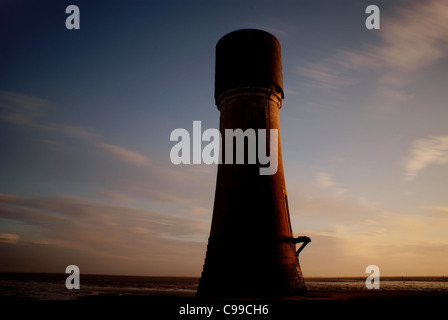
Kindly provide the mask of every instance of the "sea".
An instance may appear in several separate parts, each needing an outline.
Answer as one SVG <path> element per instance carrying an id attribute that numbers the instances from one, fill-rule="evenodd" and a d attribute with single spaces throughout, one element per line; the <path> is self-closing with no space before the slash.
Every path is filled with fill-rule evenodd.
<path id="1" fill-rule="evenodd" d="M 65 283 L 68 274 L 24 273 L 0 273 L 0 298 L 7 298 L 33 300 L 78 300 L 97 296 L 104 297 L 139 296 L 194 297 L 200 279 L 196 277 L 162 277 L 140 276 L 96 275 L 80 275 L 80 289 L 67 290 Z M 448 293 L 448 278 L 442 277 L 381 277 L 380 282 L 380 289 L 390 291 L 396 291 L 441 293 L 445 295 Z M 360 291 L 367 290 L 364 277 L 343 277 L 341 278 L 305 278 L 306 285 L 309 292 L 319 293 L 325 291 L 340 292 Z"/>

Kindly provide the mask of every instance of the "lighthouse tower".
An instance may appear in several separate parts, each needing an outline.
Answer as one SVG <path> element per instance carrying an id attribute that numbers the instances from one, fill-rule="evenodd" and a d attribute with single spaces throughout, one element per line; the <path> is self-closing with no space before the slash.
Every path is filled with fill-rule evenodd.
<path id="1" fill-rule="evenodd" d="M 261 175 L 259 168 L 268 166 L 258 162 L 254 164 L 236 164 L 220 163 L 218 167 L 213 215 L 205 262 L 197 293 L 197 297 L 221 297 L 225 298 L 248 297 L 269 297 L 307 294 L 297 255 L 310 240 L 307 236 L 294 238 L 292 230 L 283 168 L 280 139 L 279 112 L 284 97 L 283 86 L 280 43 L 274 36 L 264 31 L 252 29 L 245 29 L 230 33 L 221 38 L 216 47 L 215 101 L 220 114 L 220 130 L 222 138 L 222 146 L 226 145 L 225 129 L 255 129 L 265 129 L 266 148 L 270 154 L 277 153 L 278 157 L 277 171 L 270 175 Z M 278 134 L 277 148 L 269 150 L 271 129 L 276 129 Z M 303 243 L 297 251 L 296 243 Z"/>

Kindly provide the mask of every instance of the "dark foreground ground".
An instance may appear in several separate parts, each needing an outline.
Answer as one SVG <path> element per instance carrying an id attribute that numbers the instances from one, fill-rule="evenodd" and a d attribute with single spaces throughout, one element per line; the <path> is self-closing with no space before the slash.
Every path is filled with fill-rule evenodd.
<path id="1" fill-rule="evenodd" d="M 0 278 L 0 305 L 4 314 L 10 314 L 21 319 L 43 318 L 48 319 L 85 319 L 220 319 L 309 319 L 383 318 L 390 319 L 423 318 L 427 319 L 446 318 L 448 307 L 448 290 L 444 290 L 448 284 L 444 279 L 418 279 L 419 290 L 414 286 L 409 290 L 396 290 L 411 283 L 415 284 L 415 279 L 392 279 L 391 282 L 383 281 L 384 287 L 378 290 L 357 289 L 363 282 L 355 279 L 329 279 L 309 281 L 310 286 L 319 290 L 309 290 L 308 296 L 302 296 L 262 299 L 200 299 L 193 297 L 198 279 L 190 278 L 178 278 L 103 276 L 94 275 L 81 277 L 82 290 L 66 290 L 65 285 L 66 275 L 32 274 L 3 274 Z M 434 287 L 434 283 L 426 280 L 437 281 L 440 285 L 437 290 L 427 289 Z"/>
<path id="2" fill-rule="evenodd" d="M 448 308 L 448 293 L 423 293 L 404 291 L 403 292 L 379 290 L 373 292 L 362 291 L 358 292 L 322 291 L 312 292 L 306 297 L 296 297 L 261 299 L 198 299 L 194 297 L 129 295 L 109 294 L 83 297 L 77 300 L 46 300 L 0 299 L 3 312 L 9 312 L 18 318 L 29 319 L 41 318 L 48 319 L 165 319 L 304 319 L 363 319 L 367 318 L 386 319 L 445 319 Z"/>

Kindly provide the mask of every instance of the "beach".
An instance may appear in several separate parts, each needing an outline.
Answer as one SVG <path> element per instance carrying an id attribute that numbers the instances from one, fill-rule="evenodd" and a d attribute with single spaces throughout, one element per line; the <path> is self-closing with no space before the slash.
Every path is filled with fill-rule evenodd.
<path id="1" fill-rule="evenodd" d="M 160 277 L 138 276 L 98 275 L 81 275 L 79 290 L 68 290 L 64 284 L 68 274 L 22 273 L 0 273 L 0 298 L 30 300 L 89 300 L 101 297 L 164 297 L 194 299 L 199 279 L 195 277 Z M 305 301 L 320 300 L 348 300 L 415 299 L 425 300 L 429 299 L 448 299 L 448 279 L 442 277 L 382 277 L 380 283 L 380 289 L 366 289 L 365 279 L 361 277 L 321 278 L 307 278 L 306 283 L 308 290 L 308 295 L 304 296 L 280 297 L 269 297 L 273 300 L 301 300 Z"/>
<path id="2" fill-rule="evenodd" d="M 302 296 L 230 299 L 201 299 L 195 298 L 199 277 L 157 277 L 135 276 L 81 275 L 79 290 L 68 290 L 65 286 L 66 274 L 2 273 L 0 277 L 0 298 L 14 313 L 26 316 L 41 314 L 56 316 L 69 310 L 72 317 L 90 316 L 103 318 L 107 316 L 128 318 L 130 314 L 140 315 L 146 314 L 148 319 L 201 318 L 229 318 L 233 316 L 252 319 L 282 319 L 302 312 L 317 312 L 321 315 L 345 314 L 361 309 L 363 313 L 377 312 L 375 310 L 387 308 L 389 314 L 397 313 L 397 315 L 421 313 L 442 309 L 448 304 L 448 283 L 444 277 L 418 277 L 410 278 L 400 277 L 384 278 L 379 290 L 366 290 L 364 278 L 307 278 L 308 296 Z M 57 301 L 50 305 L 47 301 Z M 24 308 L 28 303 L 31 308 Z"/>

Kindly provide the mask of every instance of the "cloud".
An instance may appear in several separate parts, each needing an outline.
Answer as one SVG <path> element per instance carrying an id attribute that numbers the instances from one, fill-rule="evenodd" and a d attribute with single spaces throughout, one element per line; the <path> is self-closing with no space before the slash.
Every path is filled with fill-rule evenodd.
<path id="1" fill-rule="evenodd" d="M 321 172 L 317 173 L 315 177 L 315 181 L 317 186 L 323 188 L 327 188 L 331 187 L 335 185 L 335 182 L 333 181 L 333 177 L 332 175 L 327 173 L 326 173 Z"/>
<path id="2" fill-rule="evenodd" d="M 19 243 L 37 252 L 52 250 L 60 255 L 68 255 L 72 252 L 87 257 L 98 265 L 103 265 L 102 260 L 115 264 L 115 272 L 135 270 L 136 274 L 166 274 L 170 272 L 187 275 L 199 273 L 205 252 L 205 245 L 209 229 L 209 221 L 148 209 L 144 209 L 123 205 L 107 204 L 69 195 L 62 195 L 51 197 L 27 198 L 15 195 L 0 194 L 0 218 L 17 221 L 26 226 L 29 234 Z M 30 261 L 30 266 L 34 263 L 41 266 L 44 264 L 51 265 L 51 259 L 47 261 Z M 13 241 L 13 236 L 3 236 L 4 241 Z M 95 272 L 105 272 L 97 268 Z M 179 265 L 185 266 L 181 271 Z M 83 261 L 89 260 L 83 257 Z M 54 249 L 44 249 L 50 247 Z"/>
<path id="3" fill-rule="evenodd" d="M 337 186 L 333 178 L 333 175 L 324 172 L 320 172 L 316 174 L 315 179 L 315 183 L 317 187 L 322 188 L 328 189 L 332 191 L 334 195 L 338 196 L 342 196 L 346 194 L 347 193 L 347 189 Z"/>
<path id="4" fill-rule="evenodd" d="M 297 72 L 307 79 L 306 85 L 319 88 L 325 89 L 329 88 L 332 89 L 336 88 L 345 87 L 353 84 L 355 82 L 353 80 L 340 75 L 342 71 L 330 66 L 318 64 L 310 63 L 305 66 L 298 68 Z"/>
<path id="5" fill-rule="evenodd" d="M 107 144 L 99 144 L 98 146 L 112 155 L 116 158 L 124 162 L 137 166 L 143 166 L 147 165 L 151 162 L 148 158 L 141 154 L 137 152 L 129 150 L 125 148 L 119 146 Z"/>
<path id="6" fill-rule="evenodd" d="M 422 209 L 430 210 L 431 211 L 441 214 L 448 214 L 448 207 L 436 206 L 425 206 L 427 207 L 422 207 Z"/>
<path id="7" fill-rule="evenodd" d="M 53 105 L 47 100 L 27 95 L 4 91 L 0 91 L 0 119 L 7 122 L 19 125 L 34 127 L 39 127 L 38 120 L 44 116 L 47 112 L 53 108 Z"/>
<path id="8" fill-rule="evenodd" d="M 305 84 L 325 88 L 336 88 L 349 86 L 358 82 L 354 71 L 375 71 L 380 72 L 376 82 L 379 95 L 388 100 L 398 102 L 406 102 L 412 95 L 405 90 L 412 79 L 416 76 L 415 72 L 436 62 L 447 56 L 448 52 L 448 3 L 443 1 L 435 0 L 417 2 L 398 8 L 392 16 L 382 16 L 381 25 L 381 30 L 378 34 L 380 38 L 378 44 L 366 44 L 357 49 L 344 49 L 340 50 L 327 60 L 307 64 L 298 68 L 298 73 L 305 77 Z"/>
<path id="9" fill-rule="evenodd" d="M 448 164 L 448 136 L 431 136 L 427 138 L 415 140 L 412 145 L 404 165 L 405 172 L 405 176 L 408 181 L 412 180 L 417 177 L 421 170 L 432 164 Z"/>
<path id="10" fill-rule="evenodd" d="M 399 9 L 396 16 L 385 20 L 385 27 L 387 31 L 381 33 L 383 43 L 373 49 L 373 55 L 376 59 L 374 63 L 382 69 L 384 75 L 379 78 L 379 90 L 387 98 L 393 101 L 404 102 L 413 96 L 407 92 L 405 88 L 415 76 L 415 72 L 434 63 L 447 55 L 448 51 L 448 26 L 446 22 L 448 18 L 448 3 L 436 0 L 431 1 L 419 2 L 412 6 L 406 6 Z M 368 48 L 364 52 L 373 48 Z"/>
<path id="11" fill-rule="evenodd" d="M 102 137 L 92 129 L 80 126 L 71 125 L 57 124 L 51 124 L 45 126 L 45 130 L 58 134 L 62 134 L 69 137 L 76 139 L 83 140 L 89 142 L 94 142 L 100 139 Z"/>
<path id="12" fill-rule="evenodd" d="M 358 206 L 357 213 L 353 211 L 351 217 L 343 217 L 340 221 L 327 219 L 325 227 L 304 230 L 304 222 L 313 218 L 309 217 L 301 223 L 294 221 L 293 230 L 299 230 L 302 225 L 302 234 L 310 236 L 312 243 L 301 253 L 300 260 L 305 276 L 344 276 L 353 276 L 364 272 L 365 266 L 372 264 L 378 265 L 384 275 L 442 275 L 448 267 L 448 244 L 446 240 L 446 229 L 448 225 L 448 220 L 446 215 L 435 216 L 427 215 L 416 216 L 394 212 L 374 211 Z M 329 205 L 327 211 L 335 210 L 334 214 L 338 215 L 338 210 Z M 429 263 L 424 265 L 420 262 L 425 261 Z M 365 217 L 367 212 L 370 218 Z"/>
<path id="13" fill-rule="evenodd" d="M 44 120 L 48 114 L 55 107 L 50 101 L 32 96 L 4 91 L 0 91 L 0 120 L 33 129 L 44 133 L 48 133 L 55 137 L 62 136 L 83 141 L 97 146 L 121 161 L 137 166 L 144 166 L 150 163 L 148 158 L 137 152 L 115 145 L 102 143 L 101 135 L 91 129 L 86 127 L 68 124 L 52 123 Z M 57 143 L 44 138 L 44 142 L 55 144 Z"/>
<path id="14" fill-rule="evenodd" d="M 52 136 L 57 136 L 61 135 L 67 137 L 93 142 L 100 139 L 100 135 L 91 129 L 80 126 L 54 123 L 49 122 L 45 119 L 50 111 L 55 109 L 54 104 L 49 101 L 44 99 L 23 94 L 4 91 L 0 91 L 0 120 L 13 124 L 33 129 L 41 132 L 54 134 Z"/>
<path id="15" fill-rule="evenodd" d="M 377 47 L 370 45 L 366 45 L 364 49 L 362 50 L 348 51 L 350 50 L 339 50 L 337 56 L 335 60 L 335 64 L 348 70 L 353 69 L 376 69 L 381 67 L 384 62 L 380 61 L 378 55 L 377 51 Z"/>
<path id="16" fill-rule="evenodd" d="M 111 200 L 117 203 L 129 204 L 135 202 L 135 200 L 125 195 L 109 190 L 100 190 L 94 193 L 95 198 L 96 197 L 104 199 Z"/>
<path id="17" fill-rule="evenodd" d="M 152 234 L 162 235 L 167 234 L 177 235 L 188 234 L 193 234 L 199 231 L 206 232 L 202 227 L 202 220 L 194 219 L 163 212 L 147 209 L 141 209 L 130 206 L 118 205 L 102 203 L 71 195 L 60 195 L 55 197 L 41 198 L 27 198 L 19 196 L 0 194 L 0 202 L 1 206 L 0 217 L 20 221 L 46 230 L 50 236 L 54 233 L 63 236 L 57 240 L 68 239 L 70 233 L 81 241 L 81 234 L 103 227 L 106 233 L 115 229 L 119 230 L 137 227 L 149 229 Z M 98 243 L 105 241 L 98 237 Z M 82 231 L 77 236 L 76 231 Z"/>
<path id="18" fill-rule="evenodd" d="M 305 279 L 309 277 L 336 276 L 353 276 L 368 277 L 364 272 L 367 265 L 373 264 L 379 266 L 382 275 L 388 276 L 443 275 L 448 265 L 448 243 L 420 241 L 398 243 L 385 241 L 386 233 L 383 237 L 376 237 L 369 235 L 346 236 L 336 235 L 325 235 L 318 233 L 308 233 L 312 241 L 300 254 L 300 262 Z M 422 264 L 421 260 L 427 262 Z"/>
<path id="19" fill-rule="evenodd" d="M 6 243 L 13 244 L 17 242 L 17 241 L 20 237 L 21 236 L 17 234 L 5 233 L 0 233 L 0 243 Z"/>
<path id="20" fill-rule="evenodd" d="M 348 53 L 344 53 L 345 58 L 340 64 L 347 64 L 353 68 L 380 68 L 388 70 L 392 69 L 396 71 L 414 71 L 424 67 L 446 56 L 448 49 L 448 25 L 445 23 L 448 18 L 448 3 L 437 0 L 429 0 L 431 1 L 417 2 L 411 6 L 407 5 L 397 9 L 395 16 L 385 17 L 382 21 L 382 26 L 385 31 L 380 33 L 381 39 L 381 43 L 377 45 L 369 45 L 358 52 Z M 403 76 L 397 84 L 402 85 L 401 81 L 407 81 Z"/>
<path id="21" fill-rule="evenodd" d="M 398 10 L 398 18 L 394 17 L 387 21 L 387 31 L 381 34 L 386 45 L 377 49 L 377 54 L 389 65 L 400 69 L 415 70 L 423 67 L 445 56 L 448 49 L 448 26 L 446 22 L 448 18 L 448 3 L 444 1 L 434 0 L 430 1 L 419 2 L 413 6 L 406 5 Z"/>
<path id="22" fill-rule="evenodd" d="M 439 214 L 433 214 L 417 210 L 416 213 L 387 211 L 378 204 L 373 205 L 368 201 L 348 192 L 344 197 L 337 197 L 330 191 L 338 185 L 333 175 L 321 171 L 318 176 L 323 188 L 311 189 L 298 183 L 288 186 L 291 215 L 291 224 L 295 235 L 309 235 L 312 241 L 301 254 L 300 261 L 305 276 L 337 276 L 363 274 L 366 265 L 374 264 L 379 266 L 383 274 L 392 275 L 441 275 L 448 266 L 448 259 L 446 254 L 448 247 L 446 232 L 448 225 L 448 208 L 444 206 L 429 206 L 422 208 Z M 422 266 L 420 261 L 431 261 L 431 266 Z"/>
<path id="23" fill-rule="evenodd" d="M 190 213 L 196 215 L 200 213 L 205 213 L 208 218 L 213 206 L 214 189 L 216 184 L 216 167 L 204 165 L 184 165 L 181 167 L 170 164 L 166 165 L 161 165 L 151 162 L 140 175 L 131 178 L 120 178 L 114 184 L 114 190 L 133 198 L 145 201 L 150 201 L 158 205 L 163 205 L 171 210 L 180 214 Z M 194 184 L 194 188 L 190 187 Z"/>

